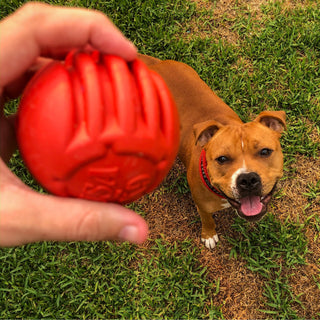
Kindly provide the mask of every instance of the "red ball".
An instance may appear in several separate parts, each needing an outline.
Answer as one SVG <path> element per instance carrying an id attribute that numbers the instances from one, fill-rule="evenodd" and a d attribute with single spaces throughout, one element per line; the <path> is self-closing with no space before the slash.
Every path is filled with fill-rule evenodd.
<path id="1" fill-rule="evenodd" d="M 103 55 L 97 52 L 88 53 L 78 51 L 69 53 L 64 62 L 53 62 L 37 73 L 25 89 L 18 111 L 17 135 L 20 151 L 27 167 L 39 183 L 51 193 L 60 196 L 75 197 L 98 201 L 125 203 L 132 202 L 157 187 L 169 171 L 177 154 L 179 142 L 179 125 L 178 114 L 172 97 L 163 79 L 138 59 L 130 63 L 117 56 Z"/>

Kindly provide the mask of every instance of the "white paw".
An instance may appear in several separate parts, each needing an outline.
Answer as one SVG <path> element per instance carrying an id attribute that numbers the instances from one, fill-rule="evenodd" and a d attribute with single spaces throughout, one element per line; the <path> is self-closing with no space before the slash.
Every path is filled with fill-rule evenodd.
<path id="1" fill-rule="evenodd" d="M 215 235 L 211 238 L 206 238 L 208 239 L 201 238 L 201 240 L 205 245 L 208 249 L 214 249 L 219 240 L 217 233 L 216 235 Z"/>

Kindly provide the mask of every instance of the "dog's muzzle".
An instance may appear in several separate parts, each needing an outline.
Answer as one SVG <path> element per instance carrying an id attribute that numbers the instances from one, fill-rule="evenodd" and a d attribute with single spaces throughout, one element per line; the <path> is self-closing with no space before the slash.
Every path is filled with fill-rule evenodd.
<path id="1" fill-rule="evenodd" d="M 239 199 L 233 199 L 226 197 L 229 202 L 236 210 L 239 216 L 244 219 L 251 222 L 259 221 L 263 217 L 267 210 L 267 206 L 272 197 L 272 195 L 276 188 L 276 182 L 271 191 L 266 195 L 262 196 L 261 193 L 262 186 L 260 186 L 255 190 L 251 191 L 245 190 L 241 191 L 239 195 Z"/>

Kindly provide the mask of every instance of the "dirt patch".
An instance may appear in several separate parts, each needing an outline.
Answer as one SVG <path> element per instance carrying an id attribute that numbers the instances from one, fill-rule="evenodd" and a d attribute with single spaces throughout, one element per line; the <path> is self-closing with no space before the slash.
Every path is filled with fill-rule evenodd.
<path id="1" fill-rule="evenodd" d="M 298 313 L 300 318 L 305 319 L 309 319 L 316 318 L 317 313 L 319 315 L 320 308 L 319 307 L 320 295 L 320 291 L 317 285 L 315 279 L 319 284 L 320 280 L 320 270 L 317 265 L 308 263 L 307 265 L 294 271 L 294 275 L 290 278 L 290 285 L 294 294 L 296 295 L 303 304 L 302 305 L 296 304 L 294 309 Z"/>
<path id="2" fill-rule="evenodd" d="M 280 220 L 284 221 L 287 219 L 305 225 L 303 230 L 308 240 L 308 247 L 309 253 L 306 259 L 306 265 L 300 266 L 290 271 L 289 282 L 293 292 L 299 299 L 302 303 L 301 305 L 297 303 L 294 308 L 300 317 L 309 319 L 320 313 L 320 289 L 316 283 L 320 283 L 320 269 L 319 265 L 320 257 L 320 236 L 319 231 L 315 226 L 320 213 L 320 197 L 311 198 L 307 195 L 310 191 L 310 186 L 315 186 L 320 179 L 320 159 L 307 158 L 303 156 L 297 156 L 296 161 L 292 169 L 296 171 L 286 179 L 280 183 L 281 193 L 280 198 L 273 202 L 274 212 Z"/>
<path id="3" fill-rule="evenodd" d="M 236 22 L 248 20 L 254 20 L 262 23 L 263 11 L 263 7 L 269 4 L 279 3 L 279 0 L 220 0 L 216 1 L 208 0 L 194 0 L 193 2 L 196 4 L 197 10 L 189 26 L 187 34 L 185 34 L 185 38 L 197 36 L 201 38 L 206 38 L 210 37 L 216 41 L 222 40 L 234 45 L 239 45 L 239 43 L 241 36 L 237 30 Z M 305 4 L 305 0 L 284 0 L 280 2 L 282 12 L 289 12 L 295 9 L 302 8 Z M 314 1 L 314 5 L 316 5 L 316 1 Z"/>
<path id="4" fill-rule="evenodd" d="M 199 13 L 195 15 L 193 20 L 190 25 L 189 35 L 196 35 L 202 38 L 209 37 L 217 41 L 222 40 L 234 45 L 238 44 L 240 36 L 234 27 L 235 21 L 241 17 L 244 19 L 257 18 L 261 13 L 261 5 L 267 2 L 264 0 L 223 0 L 217 1 L 195 0 L 196 5 Z M 206 13 L 203 12 L 205 9 Z"/>
<path id="5" fill-rule="evenodd" d="M 196 212 L 190 193 L 184 194 L 179 194 L 175 188 L 170 192 L 167 191 L 171 189 L 171 184 L 180 176 L 185 174 L 183 164 L 178 160 L 177 160 L 164 182 L 152 193 L 145 196 L 138 201 L 136 203 L 142 211 L 146 213 L 146 219 L 149 225 L 151 239 L 162 237 L 171 242 L 185 240 L 186 238 L 197 239 L 198 231 L 200 227 L 200 220 Z"/>
<path id="6" fill-rule="evenodd" d="M 316 213 L 320 213 L 320 201 L 319 196 L 315 198 L 309 197 L 308 194 L 320 179 L 320 159 L 307 158 L 303 156 L 297 156 L 295 164 L 293 167 L 294 171 L 286 180 L 280 182 L 281 192 L 281 196 L 274 204 L 275 211 L 279 213 L 278 217 L 282 220 L 289 218 L 293 221 L 303 223 L 312 215 Z"/>

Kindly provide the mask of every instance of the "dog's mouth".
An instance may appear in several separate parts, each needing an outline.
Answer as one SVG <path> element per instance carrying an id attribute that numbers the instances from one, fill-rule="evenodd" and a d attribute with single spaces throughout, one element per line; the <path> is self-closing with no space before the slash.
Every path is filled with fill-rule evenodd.
<path id="1" fill-rule="evenodd" d="M 276 188 L 276 183 L 269 194 L 264 196 L 252 195 L 247 196 L 239 199 L 239 200 L 232 199 L 226 196 L 226 198 L 233 208 L 235 208 L 239 216 L 244 219 L 251 222 L 259 221 L 263 217 L 267 210 L 267 206 L 272 197 L 273 194 Z"/>

